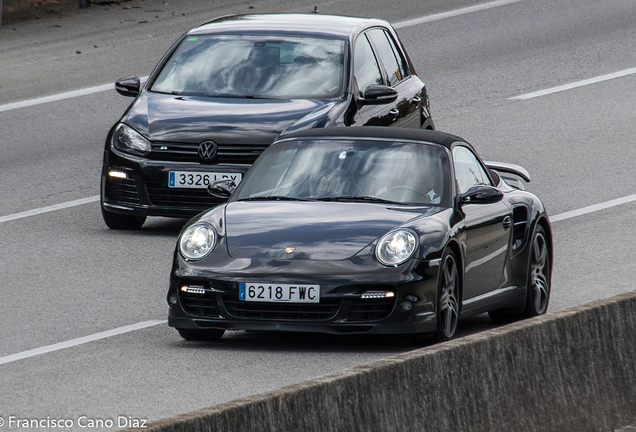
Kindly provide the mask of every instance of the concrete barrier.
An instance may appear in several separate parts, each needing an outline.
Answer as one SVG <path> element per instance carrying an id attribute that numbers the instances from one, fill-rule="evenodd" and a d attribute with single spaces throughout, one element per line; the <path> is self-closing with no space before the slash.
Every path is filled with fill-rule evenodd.
<path id="1" fill-rule="evenodd" d="M 561 432 L 610 431 L 614 428 L 636 423 L 636 291 L 603 300 L 391 357 L 305 382 L 152 423 L 146 429 L 127 429 L 127 431 L 178 432 L 246 432 L 409 431 L 454 431 L 489 432 L 556 431 Z"/>

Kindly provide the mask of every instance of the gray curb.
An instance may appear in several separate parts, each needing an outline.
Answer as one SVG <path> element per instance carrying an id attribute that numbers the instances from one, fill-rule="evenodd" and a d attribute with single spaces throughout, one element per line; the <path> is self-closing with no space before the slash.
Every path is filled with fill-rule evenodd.
<path id="1" fill-rule="evenodd" d="M 129 429 L 125 431 L 181 432 L 224 431 L 232 432 L 309 431 L 467 431 L 476 432 L 517 431 L 611 431 L 613 427 L 636 423 L 636 291 L 614 297 L 399 355 L 266 393 L 252 396 L 152 423 L 146 429 Z"/>

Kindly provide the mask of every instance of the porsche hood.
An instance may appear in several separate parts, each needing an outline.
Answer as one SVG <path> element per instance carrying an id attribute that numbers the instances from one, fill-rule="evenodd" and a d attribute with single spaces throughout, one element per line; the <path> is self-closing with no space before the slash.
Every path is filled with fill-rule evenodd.
<path id="1" fill-rule="evenodd" d="M 342 260 L 350 258 L 379 237 L 415 218 L 437 213 L 440 209 L 435 207 L 411 208 L 378 204 L 339 202 L 257 202 L 235 202 L 226 206 L 226 233 L 228 253 L 236 258 L 275 259 L 333 260 Z"/>

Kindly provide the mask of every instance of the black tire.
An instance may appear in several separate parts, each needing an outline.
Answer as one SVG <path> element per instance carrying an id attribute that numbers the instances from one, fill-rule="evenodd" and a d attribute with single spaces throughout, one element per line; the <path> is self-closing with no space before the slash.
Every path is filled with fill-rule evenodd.
<path id="1" fill-rule="evenodd" d="M 221 329 L 177 329 L 178 332 L 183 339 L 190 341 L 212 341 L 221 339 L 224 334 L 225 330 Z"/>
<path id="2" fill-rule="evenodd" d="M 119 230 L 139 230 L 146 220 L 146 216 L 136 216 L 124 215 L 107 211 L 102 206 L 102 213 L 103 219 L 106 224 L 110 229 Z"/>
<path id="3" fill-rule="evenodd" d="M 453 251 L 447 247 L 442 257 L 438 279 L 437 318 L 437 325 L 436 338 L 440 341 L 447 341 L 454 337 L 458 326 L 460 307 L 460 281 L 456 257 Z"/>
<path id="4" fill-rule="evenodd" d="M 511 313 L 497 310 L 489 312 L 489 316 L 493 323 L 500 324 L 505 324 L 514 322 L 522 319 L 529 318 L 544 314 L 547 310 L 548 306 L 551 288 L 551 263 L 550 250 L 547 236 L 545 230 L 541 225 L 537 225 L 530 246 L 530 250 L 528 266 L 526 300 L 524 309 L 519 313 Z"/>

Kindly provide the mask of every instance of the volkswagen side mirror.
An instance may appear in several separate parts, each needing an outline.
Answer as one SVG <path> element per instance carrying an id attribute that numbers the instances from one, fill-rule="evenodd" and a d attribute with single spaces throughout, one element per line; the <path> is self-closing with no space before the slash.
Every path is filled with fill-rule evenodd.
<path id="1" fill-rule="evenodd" d="M 208 193 L 214 197 L 219 198 L 226 200 L 229 199 L 233 191 L 236 189 L 237 185 L 232 179 L 221 179 L 213 182 L 208 185 L 207 189 Z"/>
<path id="2" fill-rule="evenodd" d="M 120 94 L 127 97 L 135 97 L 139 95 L 141 87 L 141 83 L 139 77 L 135 76 L 123 78 L 116 81 L 115 86 L 116 91 Z"/>
<path id="3" fill-rule="evenodd" d="M 364 97 L 358 101 L 364 105 L 378 105 L 391 103 L 396 101 L 398 96 L 398 92 L 394 89 L 390 87 L 384 85 L 380 85 L 372 84 L 367 87 L 364 92 Z"/>

